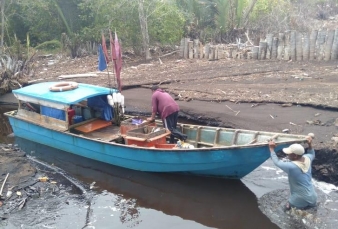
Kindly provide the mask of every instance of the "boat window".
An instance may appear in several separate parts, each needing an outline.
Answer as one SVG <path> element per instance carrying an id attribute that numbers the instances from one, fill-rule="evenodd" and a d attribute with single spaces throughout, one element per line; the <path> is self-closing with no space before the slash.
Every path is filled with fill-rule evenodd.
<path id="1" fill-rule="evenodd" d="M 40 105 L 34 103 L 21 101 L 21 108 L 26 110 L 38 113 L 40 113 Z"/>
<path id="2" fill-rule="evenodd" d="M 60 120 L 64 120 L 64 121 L 66 120 L 65 111 L 63 110 L 58 109 L 44 106 L 41 106 L 41 114 L 49 117 L 55 118 Z"/>

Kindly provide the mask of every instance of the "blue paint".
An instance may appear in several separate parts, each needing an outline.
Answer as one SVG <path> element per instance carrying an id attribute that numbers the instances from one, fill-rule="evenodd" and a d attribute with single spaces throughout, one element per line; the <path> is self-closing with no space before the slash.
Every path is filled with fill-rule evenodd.
<path id="1" fill-rule="evenodd" d="M 51 101 L 57 103 L 64 104 L 68 104 L 68 105 L 77 103 L 88 98 L 100 95 L 107 95 L 118 91 L 115 89 L 111 89 L 92 85 L 84 84 L 78 84 L 78 88 L 72 90 L 59 92 L 53 92 L 49 90 L 49 88 L 59 82 L 45 82 L 43 83 L 35 84 L 24 87 L 13 91 L 14 94 L 22 95 L 27 96 L 41 100 Z"/>
<path id="2" fill-rule="evenodd" d="M 80 136 L 66 132 L 60 132 L 42 127 L 35 124 L 20 120 L 12 116 L 9 116 L 10 123 L 16 136 L 43 144 L 81 156 L 110 164 L 135 170 L 153 172 L 184 172 L 198 175 L 215 176 L 227 178 L 239 179 L 251 172 L 266 160 L 270 156 L 266 145 L 247 148 L 216 148 L 188 150 L 173 150 L 135 147 L 113 143 L 108 143 L 80 137 Z"/>

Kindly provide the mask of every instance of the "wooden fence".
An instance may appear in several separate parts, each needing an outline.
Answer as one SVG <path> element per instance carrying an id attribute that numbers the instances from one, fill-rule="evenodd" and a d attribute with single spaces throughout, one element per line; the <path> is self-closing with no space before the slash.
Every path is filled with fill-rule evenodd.
<path id="1" fill-rule="evenodd" d="M 181 40 L 180 53 L 181 58 L 191 59 L 196 58 L 212 60 L 228 58 L 249 59 L 256 59 L 258 60 L 271 59 L 301 61 L 314 60 L 324 60 L 326 61 L 338 59 L 338 29 L 334 30 L 314 30 L 310 33 L 301 33 L 296 31 L 292 31 L 285 33 L 279 33 L 278 36 L 273 34 L 267 34 L 265 39 L 261 39 L 258 46 L 250 45 L 248 41 L 243 44 L 239 42 L 236 44 L 219 44 L 215 45 L 209 44 L 204 45 L 198 40 L 190 40 L 190 38 L 184 38 Z"/>

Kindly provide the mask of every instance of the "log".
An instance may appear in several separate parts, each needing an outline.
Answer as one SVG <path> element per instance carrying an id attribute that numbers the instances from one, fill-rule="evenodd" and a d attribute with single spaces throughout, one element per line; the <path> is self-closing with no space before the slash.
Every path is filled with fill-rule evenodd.
<path id="1" fill-rule="evenodd" d="M 82 78 L 91 77 L 95 77 L 99 76 L 97 74 L 87 73 L 85 74 L 78 74 L 66 75 L 62 75 L 58 76 L 58 79 L 63 79 L 78 78 Z"/>

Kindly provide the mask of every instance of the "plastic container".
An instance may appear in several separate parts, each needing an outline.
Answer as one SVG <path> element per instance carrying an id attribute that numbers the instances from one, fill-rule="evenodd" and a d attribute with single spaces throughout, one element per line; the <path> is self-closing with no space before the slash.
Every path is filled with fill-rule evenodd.
<path id="1" fill-rule="evenodd" d="M 164 128 L 152 126 L 147 126 L 149 125 L 142 127 L 127 131 L 127 136 L 132 137 L 148 139 L 154 138 L 155 137 L 166 133 L 166 129 Z"/>
<path id="2" fill-rule="evenodd" d="M 171 134 L 170 133 L 169 131 L 167 132 L 150 139 L 133 137 L 129 136 L 124 136 L 125 142 L 128 145 L 134 145 L 144 147 L 156 147 L 156 145 L 162 145 L 166 144 L 166 137 Z"/>
<path id="3" fill-rule="evenodd" d="M 150 123 L 147 121 L 143 123 L 138 125 L 132 124 L 132 118 L 125 120 L 121 122 L 120 127 L 120 131 L 121 135 L 126 135 L 129 130 L 131 130 L 146 126 L 148 125 L 149 126 L 154 126 L 152 127 L 156 126 L 156 123 L 154 122 Z M 142 117 L 141 119 L 143 119 Z"/>
<path id="4" fill-rule="evenodd" d="M 84 121 L 82 116 L 76 115 L 74 117 L 73 115 L 72 124 L 74 124 Z"/>

